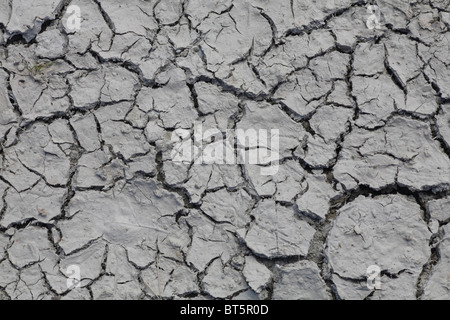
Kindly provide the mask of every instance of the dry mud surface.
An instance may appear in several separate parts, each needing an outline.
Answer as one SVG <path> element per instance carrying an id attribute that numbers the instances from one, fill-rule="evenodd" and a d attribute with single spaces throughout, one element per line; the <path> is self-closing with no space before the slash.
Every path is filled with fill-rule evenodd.
<path id="1" fill-rule="evenodd" d="M 450 299 L 450 0 L 278 0 L 34 0 L 0 0 L 0 299 Z M 261 174 L 268 164 L 173 162 L 174 132 L 191 132 L 198 123 L 223 135 L 227 129 L 279 129 L 279 159 L 276 172 L 268 175 Z M 379 286 L 370 286 L 373 274 L 380 280 Z M 380 272 L 368 273 L 369 266 L 378 266 Z"/>

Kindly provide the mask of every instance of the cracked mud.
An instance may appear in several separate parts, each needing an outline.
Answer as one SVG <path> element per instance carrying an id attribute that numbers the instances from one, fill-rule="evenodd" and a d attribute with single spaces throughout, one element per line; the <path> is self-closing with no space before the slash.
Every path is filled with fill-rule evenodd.
<path id="1" fill-rule="evenodd" d="M 311 1 L 289 0 L 35 0 L 0 0 L 0 299 L 450 299 L 450 0 L 319 0 Z M 279 130 L 277 172 L 271 175 L 260 174 L 267 164 L 178 162 L 173 160 L 174 133 L 181 129 L 192 133 L 197 122 L 223 136 L 230 130 Z M 368 287 L 369 266 L 379 266 L 380 287 Z M 80 28 L 72 30 L 72 8 L 80 8 Z M 369 4 L 380 8 L 380 18 L 367 12 Z M 201 145 L 213 146 L 216 137 L 200 140 Z M 266 145 L 250 147 L 262 150 L 271 149 Z M 226 137 L 237 146 L 236 136 Z M 369 27 L 374 16 L 376 28 Z"/>

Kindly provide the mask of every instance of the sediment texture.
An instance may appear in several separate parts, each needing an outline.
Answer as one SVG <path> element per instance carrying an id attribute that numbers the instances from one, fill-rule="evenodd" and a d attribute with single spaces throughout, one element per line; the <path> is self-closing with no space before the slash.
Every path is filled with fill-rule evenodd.
<path id="1" fill-rule="evenodd" d="M 0 0 L 0 299 L 450 299 L 450 2 L 446 0 L 338 0 L 334 1 L 264 0 L 71 0 Z M 223 133 L 231 129 L 279 129 L 279 169 L 274 175 L 261 175 L 261 166 L 250 164 L 200 164 L 171 161 L 172 133 L 178 129 L 193 130 L 195 122 Z M 367 288 L 367 267 L 380 266 L 381 289 Z M 368 5 L 376 4 L 381 12 L 379 29 L 368 29 Z M 81 23 L 79 31 L 69 28 L 70 6 L 80 7 Z M 79 266 L 81 286 L 69 287 L 69 268 Z"/>

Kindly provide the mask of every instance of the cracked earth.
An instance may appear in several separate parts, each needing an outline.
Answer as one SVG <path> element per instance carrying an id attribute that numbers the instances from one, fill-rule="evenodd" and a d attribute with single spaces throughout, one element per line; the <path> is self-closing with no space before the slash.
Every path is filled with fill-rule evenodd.
<path id="1" fill-rule="evenodd" d="M 309 0 L 129 0 L 0 0 L 0 299 L 450 299 L 450 0 Z M 192 130 L 196 121 L 212 129 L 280 129 L 279 172 L 270 176 L 260 175 L 260 166 L 252 164 L 201 164 L 172 162 L 172 133 L 177 129 Z M 381 10 L 380 28 L 368 29 L 368 6 L 373 4 Z M 81 9 L 81 27 L 75 32 L 68 27 L 70 5 Z M 369 289 L 367 267 L 379 265 L 381 288 Z M 73 265 L 80 269 L 80 283 L 68 286 Z"/>

